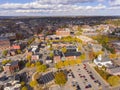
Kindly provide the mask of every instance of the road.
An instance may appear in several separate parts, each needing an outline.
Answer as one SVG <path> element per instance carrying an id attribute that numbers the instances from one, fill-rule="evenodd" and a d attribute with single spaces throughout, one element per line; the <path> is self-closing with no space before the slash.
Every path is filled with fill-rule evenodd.
<path id="1" fill-rule="evenodd" d="M 102 86 L 102 90 L 110 90 L 110 87 L 108 83 L 98 74 L 92 66 L 89 65 L 91 64 L 85 64 L 87 65 L 87 69 L 92 71 L 90 72 L 93 72 L 94 76 L 101 82 Z"/>
<path id="2" fill-rule="evenodd" d="M 86 59 L 84 60 L 90 60 L 89 57 L 89 52 L 85 50 L 85 47 L 81 45 L 83 44 L 78 43 L 76 43 L 76 46 L 81 48 L 81 52 L 84 53 L 85 53 Z"/>

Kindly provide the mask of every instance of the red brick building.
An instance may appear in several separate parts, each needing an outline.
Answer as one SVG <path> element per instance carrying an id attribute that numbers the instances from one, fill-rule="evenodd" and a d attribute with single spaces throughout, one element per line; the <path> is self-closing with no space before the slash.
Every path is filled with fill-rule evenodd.
<path id="1" fill-rule="evenodd" d="M 9 50 L 10 48 L 10 43 L 9 39 L 2 37 L 0 37 L 0 50 Z"/>
<path id="2" fill-rule="evenodd" d="M 3 67 L 4 71 L 7 73 L 12 73 L 18 70 L 19 70 L 19 68 L 18 61 L 13 61 L 9 63 L 4 66 Z"/>
<path id="3" fill-rule="evenodd" d="M 54 50 L 54 55 L 53 59 L 54 63 L 57 63 L 61 61 L 62 54 L 63 53 L 58 50 Z"/>
<path id="4" fill-rule="evenodd" d="M 66 28 L 61 28 L 63 29 L 59 28 L 61 29 L 56 30 L 56 35 L 59 36 L 63 37 L 70 36 L 70 30 Z"/>

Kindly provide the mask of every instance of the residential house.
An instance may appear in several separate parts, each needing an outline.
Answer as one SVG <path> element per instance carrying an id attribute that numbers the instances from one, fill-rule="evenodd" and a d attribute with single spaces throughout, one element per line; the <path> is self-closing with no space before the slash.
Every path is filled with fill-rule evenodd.
<path id="1" fill-rule="evenodd" d="M 9 39 L 10 40 L 15 40 L 16 38 L 16 33 L 4 33 L 6 34 L 1 34 L 0 37 L 5 37 Z"/>

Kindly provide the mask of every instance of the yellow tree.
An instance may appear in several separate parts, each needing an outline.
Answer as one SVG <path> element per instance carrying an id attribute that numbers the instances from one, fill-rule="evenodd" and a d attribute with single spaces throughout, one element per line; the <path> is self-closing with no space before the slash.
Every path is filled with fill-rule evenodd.
<path id="1" fill-rule="evenodd" d="M 120 84 L 120 77 L 118 76 L 110 76 L 108 79 L 108 83 L 109 81 L 110 85 L 115 86 Z"/>
<path id="2" fill-rule="evenodd" d="M 35 80 L 30 82 L 30 86 L 34 88 L 35 87 L 38 85 L 38 82 Z"/>
<path id="3" fill-rule="evenodd" d="M 83 53 L 80 57 L 80 58 L 82 61 L 86 59 L 86 55 L 84 54 Z"/>
<path id="4" fill-rule="evenodd" d="M 65 60 L 64 62 L 64 66 L 69 66 L 69 60 Z"/>
<path id="5" fill-rule="evenodd" d="M 60 50 L 64 53 L 67 51 L 66 47 L 64 47 Z"/>
<path id="6" fill-rule="evenodd" d="M 25 85 L 24 88 L 23 86 L 21 90 L 28 90 L 28 89 Z"/>
<path id="7" fill-rule="evenodd" d="M 112 59 L 117 58 L 117 55 L 115 54 L 111 54 L 108 56 Z"/>
<path id="8" fill-rule="evenodd" d="M 61 61 L 57 63 L 58 67 L 61 68 L 65 65 L 64 64 L 63 61 Z"/>
<path id="9" fill-rule="evenodd" d="M 27 55 L 26 59 L 29 61 L 31 60 L 31 55 Z"/>
<path id="10" fill-rule="evenodd" d="M 81 62 L 81 60 L 79 58 L 77 61 L 76 59 L 76 64 L 80 64 Z"/>
<path id="11" fill-rule="evenodd" d="M 69 60 L 70 65 L 75 65 L 75 60 Z"/>

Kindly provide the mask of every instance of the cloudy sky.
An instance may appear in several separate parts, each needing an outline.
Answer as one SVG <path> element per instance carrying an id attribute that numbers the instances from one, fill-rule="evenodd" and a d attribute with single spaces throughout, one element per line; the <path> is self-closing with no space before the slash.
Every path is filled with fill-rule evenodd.
<path id="1" fill-rule="evenodd" d="M 77 15 L 86 15 L 84 16 L 91 15 L 100 15 L 98 16 L 107 15 L 120 15 L 120 0 L 0 0 L 0 16 L 61 16 L 68 15 L 66 16 Z"/>

